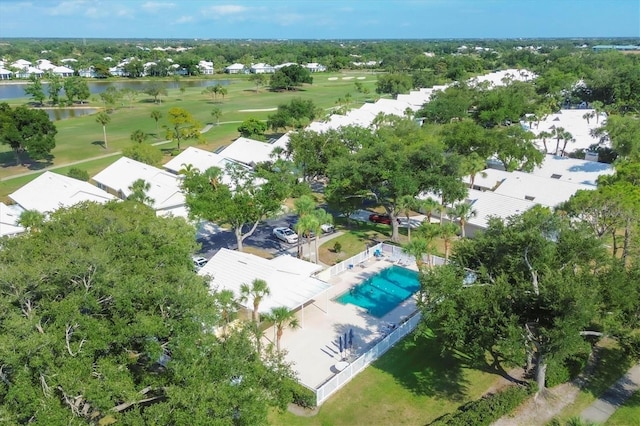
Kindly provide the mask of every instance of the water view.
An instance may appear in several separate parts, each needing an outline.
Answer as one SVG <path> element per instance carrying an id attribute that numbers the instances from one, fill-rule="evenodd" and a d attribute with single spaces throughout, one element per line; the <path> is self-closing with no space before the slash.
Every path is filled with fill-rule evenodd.
<path id="1" fill-rule="evenodd" d="M 111 86 L 119 90 L 126 88 L 138 91 L 142 91 L 151 81 L 120 81 L 116 82 L 104 81 L 90 81 L 88 83 L 90 93 L 93 95 L 99 94 L 105 91 Z M 173 81 L 162 81 L 167 89 L 176 89 L 182 87 L 204 87 L 213 86 L 219 84 L 224 86 L 229 84 L 229 80 L 223 79 L 221 80 L 195 80 Z M 0 84 L 0 100 L 12 99 L 25 97 L 24 89 L 29 82 L 25 82 L 6 84 Z M 45 93 L 48 93 L 48 83 L 43 83 Z M 65 93 L 62 89 L 61 94 Z"/>

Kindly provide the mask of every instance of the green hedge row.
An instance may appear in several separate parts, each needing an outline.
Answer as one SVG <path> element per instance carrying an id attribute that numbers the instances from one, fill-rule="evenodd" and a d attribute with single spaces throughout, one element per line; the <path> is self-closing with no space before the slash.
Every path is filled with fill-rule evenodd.
<path id="1" fill-rule="evenodd" d="M 291 402 L 304 408 L 312 408 L 316 406 L 316 396 L 314 392 L 295 381 L 291 380 L 288 387 L 290 392 L 292 396 Z"/>
<path id="2" fill-rule="evenodd" d="M 501 417 L 509 413 L 517 407 L 529 396 L 533 393 L 533 386 L 511 386 L 498 393 L 488 395 L 478 400 L 472 401 L 458 408 L 456 412 L 450 413 L 440 417 L 429 424 L 432 426 L 448 426 L 489 425 Z"/>

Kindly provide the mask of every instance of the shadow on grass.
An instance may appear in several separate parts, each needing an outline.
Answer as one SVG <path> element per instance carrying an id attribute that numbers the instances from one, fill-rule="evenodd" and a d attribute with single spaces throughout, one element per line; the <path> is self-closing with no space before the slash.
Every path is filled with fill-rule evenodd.
<path id="1" fill-rule="evenodd" d="M 0 153 L 0 167 L 5 168 L 20 166 L 26 167 L 30 170 L 41 170 L 52 165 L 53 156 L 49 155 L 41 160 L 34 160 L 29 157 L 28 153 L 24 151 L 19 154 L 19 158 L 16 157 L 16 152 L 12 150 L 6 152 Z"/>
<path id="2" fill-rule="evenodd" d="M 105 144 L 103 140 L 99 140 L 97 141 L 92 141 L 91 144 L 95 146 L 99 146 L 103 148 L 103 149 L 107 149 L 106 148 Z"/>
<path id="3" fill-rule="evenodd" d="M 593 396 L 597 398 L 611 386 L 616 381 L 624 375 L 634 362 L 624 350 L 616 346 L 612 347 L 602 347 L 598 349 L 598 359 L 594 373 L 583 387 L 584 391 L 589 393 Z"/>
<path id="4" fill-rule="evenodd" d="M 372 367 L 392 375 L 395 380 L 415 395 L 446 398 L 453 401 L 462 401 L 465 397 L 469 384 L 463 374 L 464 362 L 454 355 L 441 355 L 436 339 L 420 336 L 410 335 L 394 347 L 383 357 L 371 365 Z"/>

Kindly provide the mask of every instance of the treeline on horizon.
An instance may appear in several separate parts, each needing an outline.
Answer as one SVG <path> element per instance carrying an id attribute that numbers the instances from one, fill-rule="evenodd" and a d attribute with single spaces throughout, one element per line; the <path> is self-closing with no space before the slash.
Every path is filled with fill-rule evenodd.
<path id="1" fill-rule="evenodd" d="M 577 38 L 485 39 L 395 40 L 245 40 L 238 39 L 218 40 L 192 39 L 132 39 L 2 38 L 0 42 L 0 57 L 7 64 L 18 59 L 34 60 L 45 59 L 55 62 L 65 58 L 77 59 L 76 63 L 66 65 L 79 69 L 104 63 L 104 57 L 112 57 L 114 61 L 135 57 L 142 61 L 161 61 L 169 58 L 193 71 L 200 60 L 212 61 L 219 73 L 224 66 L 237 62 L 245 64 L 262 62 L 272 64 L 291 62 L 301 63 L 320 62 L 331 71 L 353 68 L 353 62 L 377 61 L 377 68 L 388 71 L 399 71 L 431 68 L 438 56 L 456 54 L 460 46 L 467 45 L 471 50 L 458 56 L 483 62 L 482 66 L 463 66 L 471 73 L 479 68 L 486 69 L 517 66 L 528 67 L 536 65 L 546 53 L 558 57 L 581 51 L 589 51 L 592 46 L 600 44 L 640 44 L 638 38 Z M 174 51 L 152 50 L 157 47 L 189 48 L 180 52 Z M 425 53 L 432 54 L 436 57 L 427 57 Z M 532 45 L 536 50 L 526 49 Z"/>

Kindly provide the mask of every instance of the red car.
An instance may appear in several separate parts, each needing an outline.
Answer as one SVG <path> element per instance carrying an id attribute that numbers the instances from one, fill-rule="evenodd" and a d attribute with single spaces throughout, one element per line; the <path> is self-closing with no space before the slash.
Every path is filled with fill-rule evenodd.
<path id="1" fill-rule="evenodd" d="M 369 216 L 369 221 L 376 223 L 384 224 L 389 225 L 391 224 L 391 218 L 387 215 L 385 215 L 374 213 Z M 400 220 L 396 218 L 396 222 L 400 223 Z"/>

